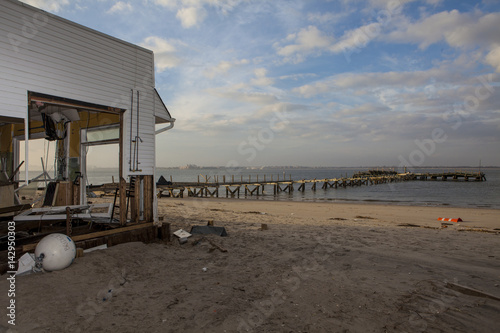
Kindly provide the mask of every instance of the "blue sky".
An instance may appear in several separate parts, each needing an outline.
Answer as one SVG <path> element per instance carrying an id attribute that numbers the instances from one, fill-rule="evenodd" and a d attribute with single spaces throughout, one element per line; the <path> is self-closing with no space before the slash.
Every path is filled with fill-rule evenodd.
<path id="1" fill-rule="evenodd" d="M 187 164 L 226 166 L 293 165 L 318 166 L 479 165 L 500 165 L 500 3 L 495 0 L 472 1 L 420 0 L 336 0 L 326 1 L 304 0 L 149 0 L 127 1 L 99 0 L 24 0 L 26 2 L 78 23 L 155 51 L 156 87 L 176 121 L 174 129 L 157 137 L 157 166 L 179 166 Z"/>

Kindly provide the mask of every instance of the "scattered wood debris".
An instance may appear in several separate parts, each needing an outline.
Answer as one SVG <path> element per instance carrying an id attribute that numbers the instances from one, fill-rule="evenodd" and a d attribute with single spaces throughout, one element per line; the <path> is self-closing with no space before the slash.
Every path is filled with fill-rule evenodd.
<path id="1" fill-rule="evenodd" d="M 500 234 L 500 232 L 498 231 L 481 228 L 463 227 L 459 228 L 458 227 L 457 231 L 467 231 L 478 232 L 491 233 L 496 234 Z"/>
<path id="2" fill-rule="evenodd" d="M 441 229 L 441 227 L 436 227 L 420 225 L 413 224 L 407 223 L 403 223 L 405 224 L 399 224 L 396 226 L 411 227 L 427 228 L 430 229 Z"/>

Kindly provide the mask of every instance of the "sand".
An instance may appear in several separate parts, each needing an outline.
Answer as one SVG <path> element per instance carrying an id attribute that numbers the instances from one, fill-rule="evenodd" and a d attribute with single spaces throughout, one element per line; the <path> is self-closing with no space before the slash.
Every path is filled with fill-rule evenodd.
<path id="1" fill-rule="evenodd" d="M 16 327 L 8 325 L 6 315 L 2 315 L 0 331 L 10 328 L 12 332 L 352 332 L 496 332 L 500 326 L 500 301 L 486 296 L 500 297 L 500 234 L 460 230 L 467 227 L 492 231 L 500 226 L 500 210 L 341 204 L 332 203 L 277 202 L 254 200 L 201 199 L 186 198 L 182 199 L 162 198 L 159 202 L 159 214 L 172 224 L 172 231 L 179 229 L 190 230 L 191 225 L 206 225 L 209 220 L 227 229 L 228 237 L 206 236 L 209 240 L 227 250 L 223 253 L 206 241 L 191 245 L 201 236 L 193 236 L 182 246 L 175 238 L 172 243 L 129 243 L 86 254 L 63 271 L 22 276 L 16 278 Z M 6 314 L 8 282 L 4 275 L 0 283 L 2 306 Z M 437 217 L 460 217 L 465 221 L 442 228 Z M 482 291 L 478 293 L 452 289 L 455 284 Z M 432 228 L 397 226 L 405 222 Z M 267 224 L 267 230 L 261 230 L 262 224 Z"/>

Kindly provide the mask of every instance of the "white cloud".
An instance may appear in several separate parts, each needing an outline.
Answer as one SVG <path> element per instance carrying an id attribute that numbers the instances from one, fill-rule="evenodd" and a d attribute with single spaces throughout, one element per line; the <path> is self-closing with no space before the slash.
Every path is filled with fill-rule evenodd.
<path id="1" fill-rule="evenodd" d="M 400 12 L 405 4 L 410 3 L 415 1 L 417 0 L 368 0 L 366 6 L 364 10 L 368 12 L 375 9 L 382 10 L 386 10 L 392 13 L 393 14 L 397 12 Z M 432 1 L 434 0 L 427 0 L 427 2 Z"/>
<path id="2" fill-rule="evenodd" d="M 172 68 L 177 66 L 182 62 L 177 56 L 177 48 L 173 45 L 180 43 L 176 41 L 168 41 L 159 37 L 155 36 L 151 36 L 146 38 L 140 45 L 145 48 L 150 49 L 154 52 L 155 56 L 155 63 L 157 71 L 161 72 L 168 68 Z"/>
<path id="3" fill-rule="evenodd" d="M 67 5 L 69 4 L 69 0 L 23 0 L 23 3 L 24 2 L 38 8 L 53 12 L 57 12 L 62 9 L 62 7 Z"/>
<path id="4" fill-rule="evenodd" d="M 211 78 L 228 73 L 232 68 L 241 66 L 249 64 L 251 62 L 247 59 L 241 59 L 243 60 L 229 61 L 220 61 L 216 66 L 206 70 L 204 74 L 205 74 L 206 77 Z"/>
<path id="5" fill-rule="evenodd" d="M 267 77 L 267 70 L 264 68 L 259 68 L 254 71 L 255 77 L 255 78 L 251 80 L 251 84 L 257 86 L 269 86 L 273 84 L 274 84 L 274 79 Z"/>
<path id="6" fill-rule="evenodd" d="M 272 104 L 278 101 L 278 98 L 273 93 L 252 91 L 250 89 L 245 83 L 241 83 L 230 86 L 226 86 L 214 88 L 207 89 L 207 92 L 213 95 L 224 98 L 233 100 L 242 103 L 250 103 L 258 105 L 263 105 Z"/>
<path id="7" fill-rule="evenodd" d="M 345 32 L 341 39 L 334 44 L 330 46 L 330 50 L 335 53 L 339 53 L 351 49 L 362 48 L 366 46 L 372 39 L 376 38 L 380 34 L 381 28 L 381 24 L 377 22 L 374 22 L 346 32 Z"/>
<path id="8" fill-rule="evenodd" d="M 118 1 L 106 12 L 110 14 L 120 12 L 129 11 L 129 12 L 133 10 L 133 8 L 131 4 L 127 2 Z"/>
<path id="9" fill-rule="evenodd" d="M 495 68 L 496 72 L 500 73 L 500 45 L 496 45 L 486 56 L 486 63 L 487 63 Z"/>
<path id="10" fill-rule="evenodd" d="M 324 50 L 332 44 L 333 38 L 325 35 L 316 27 L 312 25 L 302 29 L 296 34 L 288 35 L 284 41 L 293 43 L 285 46 L 279 46 L 279 44 L 275 44 L 275 46 L 279 55 L 284 56 L 286 61 L 299 62 L 303 61 L 306 55 Z"/>
<path id="11" fill-rule="evenodd" d="M 269 104 L 276 103 L 278 100 L 275 95 L 267 93 L 255 92 L 233 91 L 225 91 L 219 90 L 218 95 L 222 97 L 246 103 L 250 103 L 260 105 L 265 105 Z"/>
<path id="12" fill-rule="evenodd" d="M 311 22 L 324 24 L 325 23 L 333 22 L 339 18 L 340 16 L 344 16 L 346 14 L 336 14 L 329 12 L 325 12 L 327 13 L 308 13 L 307 18 Z"/>
<path id="13" fill-rule="evenodd" d="M 498 34 L 498 28 L 500 25 L 500 13 L 494 13 L 480 16 L 480 13 L 461 13 L 457 10 L 442 12 L 426 17 L 415 23 L 406 22 L 406 27 L 389 33 L 385 39 L 389 41 L 405 43 L 418 43 L 421 49 L 425 49 L 429 46 L 444 40 L 452 47 L 466 47 L 478 45 L 484 46 L 496 42 L 500 42 L 500 34 Z"/>
<path id="14" fill-rule="evenodd" d="M 372 73 L 351 73 L 335 75 L 327 79 L 295 88 L 293 92 L 299 94 L 304 97 L 309 98 L 316 95 L 341 89 L 360 91 L 364 94 L 370 91 L 385 89 L 385 92 L 389 88 L 407 89 L 407 90 L 424 87 L 431 83 L 436 83 L 450 85 L 464 83 L 467 79 L 462 74 L 447 67 L 435 68 L 423 71 L 394 72 Z"/>
<path id="15" fill-rule="evenodd" d="M 208 16 L 205 7 L 207 6 L 215 8 L 224 15 L 226 15 L 230 12 L 240 3 L 248 0 L 154 0 L 155 3 L 159 5 L 170 9 L 171 10 L 177 10 L 176 18 L 180 20 L 183 27 L 186 28 L 190 28 L 199 25 Z"/>
<path id="16" fill-rule="evenodd" d="M 155 3 L 162 6 L 170 8 L 173 8 L 177 6 L 179 2 L 178 0 L 154 0 Z"/>
<path id="17" fill-rule="evenodd" d="M 190 28 L 197 25 L 201 22 L 203 21 L 206 16 L 206 12 L 203 8 L 199 7 L 185 7 L 180 9 L 179 9 L 176 15 L 176 17 L 180 20 L 183 27 L 186 28 Z"/>

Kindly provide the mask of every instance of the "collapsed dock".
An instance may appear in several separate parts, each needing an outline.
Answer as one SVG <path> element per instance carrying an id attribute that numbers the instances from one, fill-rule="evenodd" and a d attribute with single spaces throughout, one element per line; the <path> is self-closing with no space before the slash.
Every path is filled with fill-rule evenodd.
<path id="1" fill-rule="evenodd" d="M 226 180 L 226 176 L 222 177 L 221 182 L 217 176 L 211 182 L 209 177 L 202 177 L 206 181 L 200 182 L 199 176 L 197 182 L 158 182 L 156 185 L 158 198 L 163 197 L 182 198 L 185 194 L 189 197 L 215 197 L 224 196 L 228 198 L 240 197 L 240 195 L 249 196 L 269 194 L 277 195 L 282 192 L 292 193 L 296 189 L 300 191 L 305 191 L 306 187 L 315 192 L 319 187 L 324 190 L 351 187 L 376 185 L 409 181 L 473 181 L 477 182 L 486 181 L 486 175 L 482 172 L 466 172 L 460 171 L 437 173 L 413 173 L 409 172 L 399 173 L 395 171 L 377 170 L 370 170 L 356 173 L 351 177 L 292 180 L 291 176 L 287 179 L 270 179 L 265 176 L 259 180 L 259 176 L 255 177 L 248 176 L 248 181 L 241 175 L 239 181 L 232 176 L 230 180 Z"/>

